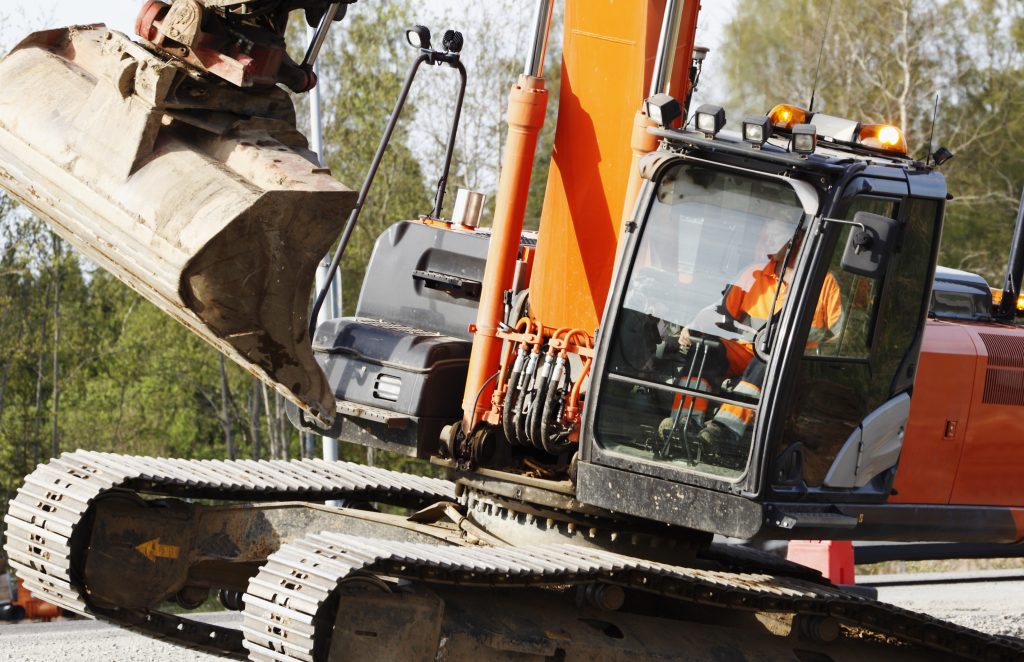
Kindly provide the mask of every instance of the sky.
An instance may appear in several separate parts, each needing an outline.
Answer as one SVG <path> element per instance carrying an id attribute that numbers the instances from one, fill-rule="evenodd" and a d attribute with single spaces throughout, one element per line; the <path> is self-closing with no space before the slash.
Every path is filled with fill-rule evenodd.
<path id="1" fill-rule="evenodd" d="M 0 7 L 0 47 L 6 50 L 27 33 L 41 28 L 101 22 L 112 28 L 132 35 L 135 18 L 143 4 L 143 0 L 24 0 L 5 0 Z M 716 60 L 714 56 L 721 38 L 723 28 L 733 13 L 736 0 L 704 0 L 698 25 L 697 43 L 712 49 L 702 79 L 702 89 L 698 95 L 698 101 L 716 101 L 717 92 Z M 423 0 L 425 4 L 442 7 L 449 6 L 455 13 L 469 4 L 480 6 L 479 0 Z M 533 0 L 521 0 L 525 11 L 530 12 L 534 4 Z M 362 0 L 366 2 L 383 2 L 387 0 Z"/>
<path id="2" fill-rule="evenodd" d="M 115 29 L 130 34 L 136 16 L 143 3 L 138 0 L 91 0 L 84 2 L 80 0 L 6 0 L 3 12 L 12 11 L 43 24 L 58 26 L 80 23 L 103 22 Z M 709 47 L 718 43 L 721 26 L 732 13 L 736 0 L 703 0 L 701 29 L 708 34 L 699 36 L 698 40 Z M 473 0 L 424 0 L 431 4 L 449 5 L 454 8 Z M 523 0 L 524 7 L 531 7 L 533 3 L 529 0 Z M 381 0 L 363 0 L 368 2 Z"/>

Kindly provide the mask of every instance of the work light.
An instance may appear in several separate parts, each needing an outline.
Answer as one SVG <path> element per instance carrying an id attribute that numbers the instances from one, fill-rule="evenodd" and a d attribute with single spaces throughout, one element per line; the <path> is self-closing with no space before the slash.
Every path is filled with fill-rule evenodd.
<path id="1" fill-rule="evenodd" d="M 660 126 L 665 127 L 670 126 L 682 113 L 681 106 L 678 100 L 666 93 L 658 93 L 648 98 L 645 102 L 648 117 Z"/>
<path id="2" fill-rule="evenodd" d="M 816 127 L 811 124 L 797 124 L 792 127 L 792 151 L 803 154 L 809 154 L 814 152 L 817 144 L 817 134 Z"/>
<path id="3" fill-rule="evenodd" d="M 461 32 L 450 29 L 445 31 L 442 41 L 443 48 L 446 52 L 455 53 L 460 53 L 464 44 L 464 38 Z"/>
<path id="4" fill-rule="evenodd" d="M 705 104 L 696 109 L 696 128 L 708 137 L 712 138 L 724 127 L 726 120 L 724 108 L 715 105 Z"/>
<path id="5" fill-rule="evenodd" d="M 764 144 L 770 136 L 771 132 L 771 124 L 769 116 L 750 116 L 744 119 L 742 123 L 743 133 L 743 139 L 747 142 L 759 146 Z"/>
<path id="6" fill-rule="evenodd" d="M 954 157 L 954 153 L 945 147 L 939 147 L 932 155 L 933 162 L 938 166 L 940 166 L 949 160 Z"/>
<path id="7" fill-rule="evenodd" d="M 408 43 L 416 48 L 427 49 L 431 48 L 431 36 L 428 28 L 421 25 L 417 25 L 405 31 Z"/>

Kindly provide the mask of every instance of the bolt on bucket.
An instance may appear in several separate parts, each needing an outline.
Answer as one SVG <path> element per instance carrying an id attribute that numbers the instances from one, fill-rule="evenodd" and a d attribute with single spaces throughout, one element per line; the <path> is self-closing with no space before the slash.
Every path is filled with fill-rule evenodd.
<path id="1" fill-rule="evenodd" d="M 276 88 L 251 91 L 201 77 L 100 25 L 33 33 L 0 62 L 0 186 L 35 212 L 87 256 L 324 424 L 332 420 L 336 409 L 332 392 L 314 359 L 306 329 L 315 266 L 334 241 L 357 196 L 316 164 L 304 138 L 295 128 L 294 108 L 286 93 Z"/>

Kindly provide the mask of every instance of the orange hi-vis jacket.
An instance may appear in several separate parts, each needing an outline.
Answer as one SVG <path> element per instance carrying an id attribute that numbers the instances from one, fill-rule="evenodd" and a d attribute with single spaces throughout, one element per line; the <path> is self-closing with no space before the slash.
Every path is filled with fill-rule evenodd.
<path id="1" fill-rule="evenodd" d="M 777 263 L 770 260 L 765 266 L 747 269 L 726 292 L 724 304 L 728 312 L 737 322 L 757 330 L 763 327 L 771 316 L 780 311 L 786 299 L 789 287 L 785 280 L 780 281 L 776 271 Z M 812 322 L 807 345 L 813 347 L 839 332 L 843 318 L 840 289 L 830 272 L 826 276 Z M 743 372 L 753 356 L 753 335 L 747 332 L 742 339 L 724 342 L 730 367 L 729 376 L 737 376 Z M 776 287 L 780 290 L 776 298 Z M 772 311 L 773 300 L 775 305 Z"/>
<path id="2" fill-rule="evenodd" d="M 728 311 L 738 322 L 756 329 L 763 327 L 771 315 L 780 311 L 788 292 L 788 284 L 776 274 L 776 262 L 772 261 L 763 267 L 749 270 L 742 275 L 738 283 L 730 286 L 725 298 L 725 305 Z M 807 347 L 813 347 L 839 333 L 843 322 L 843 313 L 840 288 L 831 273 L 827 272 L 812 320 L 807 342 Z M 730 376 L 742 375 L 754 356 L 753 339 L 745 337 L 741 340 L 724 341 Z M 716 421 L 726 426 L 739 436 L 743 435 L 753 421 L 753 410 L 724 403 L 715 416 Z M 734 392 L 755 398 L 760 396 L 761 385 L 743 380 L 734 388 Z M 776 298 L 776 286 L 780 290 Z"/>

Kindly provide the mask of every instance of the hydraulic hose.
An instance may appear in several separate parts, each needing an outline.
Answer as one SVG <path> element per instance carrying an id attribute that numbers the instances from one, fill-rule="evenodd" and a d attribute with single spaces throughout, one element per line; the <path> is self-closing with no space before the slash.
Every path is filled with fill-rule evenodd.
<path id="1" fill-rule="evenodd" d="M 542 416 L 543 405 L 547 391 L 552 383 L 550 379 L 552 370 L 553 358 L 549 352 L 545 359 L 538 378 L 535 391 L 529 407 L 529 413 L 526 428 L 527 439 L 536 449 L 543 449 L 541 438 Z"/>
<path id="2" fill-rule="evenodd" d="M 513 414 L 519 398 L 519 383 L 521 378 L 523 366 L 526 361 L 527 350 L 524 343 L 520 348 L 511 372 L 504 403 L 502 419 L 502 429 L 509 444 L 517 444 L 513 419 Z"/>
<path id="3" fill-rule="evenodd" d="M 565 451 L 571 444 L 565 443 L 570 431 L 562 428 L 559 423 L 562 406 L 565 400 L 565 395 L 568 390 L 567 374 L 562 372 L 562 365 L 556 367 L 556 375 L 559 380 L 552 379 L 552 385 L 545 397 L 543 409 L 543 432 L 541 437 L 542 445 L 545 451 L 553 455 L 558 455 Z"/>
<path id="4" fill-rule="evenodd" d="M 520 379 L 519 387 L 520 393 L 516 406 L 513 418 L 513 424 L 516 442 L 520 445 L 529 445 L 525 428 L 526 427 L 525 406 L 530 399 L 539 356 L 539 350 L 535 348 L 530 355 L 524 372 Z"/>

